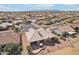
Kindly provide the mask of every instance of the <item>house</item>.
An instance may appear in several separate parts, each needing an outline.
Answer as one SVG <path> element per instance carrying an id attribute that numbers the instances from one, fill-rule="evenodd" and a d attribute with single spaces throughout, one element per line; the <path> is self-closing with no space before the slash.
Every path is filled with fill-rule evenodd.
<path id="1" fill-rule="evenodd" d="M 72 23 L 70 26 L 75 29 L 78 28 L 79 28 L 79 23 Z"/>
<path id="2" fill-rule="evenodd" d="M 41 20 L 45 20 L 45 17 L 39 17 L 37 18 L 39 22 L 40 19 Z"/>
<path id="3" fill-rule="evenodd" d="M 42 38 L 38 33 L 38 31 L 37 31 L 32 28 L 31 27 L 27 33 L 26 31 L 26 35 L 29 42 L 33 42 L 37 41 L 42 40 Z"/>
<path id="4" fill-rule="evenodd" d="M 27 19 L 27 21 L 28 21 L 33 25 L 36 23 L 37 19 Z"/>
<path id="5" fill-rule="evenodd" d="M 2 23 L 7 22 L 9 21 L 5 19 L 2 19 L 1 21 Z"/>
<path id="6" fill-rule="evenodd" d="M 57 22 L 61 22 L 63 20 L 60 18 L 56 18 Z"/>
<path id="7" fill-rule="evenodd" d="M 20 42 L 20 37 L 19 33 L 15 33 L 11 30 L 7 31 L 1 31 L 0 34 L 0 45 L 9 44 L 7 43 L 19 44 Z"/>
<path id="8" fill-rule="evenodd" d="M 38 50 L 40 47 L 41 49 L 40 44 L 41 41 L 43 41 L 42 43 L 42 47 L 43 45 L 44 41 L 42 40 L 42 38 L 38 33 L 38 31 L 34 30 L 36 29 L 30 28 L 28 32 L 25 32 L 27 39 L 27 40 L 31 46 L 32 47 L 32 52 L 35 53 L 33 51 Z"/>
<path id="9" fill-rule="evenodd" d="M 63 32 L 57 28 L 55 28 L 51 31 L 58 35 L 63 36 L 64 34 L 64 32 Z"/>
<path id="10" fill-rule="evenodd" d="M 32 19 L 32 23 L 30 24 L 35 25 L 37 21 L 37 20 L 38 19 Z"/>
<path id="11" fill-rule="evenodd" d="M 60 26 L 59 29 L 60 30 L 63 32 L 74 32 L 74 29 L 68 25 L 62 25 L 64 26 Z"/>
<path id="12" fill-rule="evenodd" d="M 55 19 L 50 19 L 50 21 L 52 24 L 56 23 L 57 20 Z"/>
<path id="13" fill-rule="evenodd" d="M 28 32 L 25 32 L 28 42 L 33 45 L 33 44 L 40 46 L 40 43 L 45 44 L 43 43 L 47 40 L 51 40 L 50 39 L 56 36 L 48 29 L 44 30 L 46 29 L 40 28 L 36 30 L 32 28 L 30 28 Z M 36 43 L 37 44 L 35 44 L 35 43 Z"/>
<path id="14" fill-rule="evenodd" d="M 35 30 L 38 29 L 38 28 L 31 24 L 21 24 L 21 32 L 29 32 L 27 31 L 31 28 L 34 28 Z"/>
<path id="15" fill-rule="evenodd" d="M 15 20 L 22 20 L 20 19 L 22 18 L 19 17 L 15 18 Z"/>
<path id="16" fill-rule="evenodd" d="M 68 36 L 75 36 L 76 33 L 74 29 L 68 25 L 66 26 L 65 26 L 63 31 L 66 30 L 64 31 L 70 35 Z"/>
<path id="17" fill-rule="evenodd" d="M 16 20 L 12 22 L 14 23 L 12 24 L 16 24 L 14 25 L 19 24 L 23 23 L 23 21 L 21 20 Z"/>
<path id="18" fill-rule="evenodd" d="M 42 38 L 42 39 L 46 39 L 51 38 L 54 36 L 52 32 L 48 29 L 44 30 L 46 29 L 40 28 L 37 30 L 38 32 Z"/>
<path id="19" fill-rule="evenodd" d="M 75 34 L 75 30 L 71 27 L 68 25 L 62 25 L 64 26 L 60 26 L 57 28 L 53 29 L 53 32 L 59 35 L 63 35 L 68 34 L 66 35 L 71 35 Z"/>
<path id="20" fill-rule="evenodd" d="M 12 27 L 13 25 L 13 23 L 6 22 L 4 23 L 1 24 L 8 26 L 6 27 Z"/>
<path id="21" fill-rule="evenodd" d="M 50 39 L 55 37 L 53 33 L 48 29 L 45 30 L 44 28 L 40 28 L 36 30 L 32 28 L 30 28 L 28 32 L 25 32 L 27 39 L 28 43 L 29 42 L 28 46 L 30 44 L 32 49 L 32 53 L 38 53 L 39 52 L 46 47 L 45 42 L 50 41 L 48 40 L 52 40 Z"/>
<path id="22" fill-rule="evenodd" d="M 1 26 L 0 24 L 0 31 L 8 30 L 9 29 L 5 26 Z"/>
<path id="23" fill-rule="evenodd" d="M 73 29 L 74 27 L 74 29 L 78 34 L 79 32 L 79 23 L 73 23 L 70 25 Z"/>
<path id="24" fill-rule="evenodd" d="M 55 18 L 50 20 L 52 23 L 61 22 L 62 19 L 58 18 Z"/>
<path id="25" fill-rule="evenodd" d="M 79 19 L 77 19 L 72 22 L 74 23 L 79 23 Z"/>
<path id="26" fill-rule="evenodd" d="M 4 22 L 6 23 L 1 23 L 0 26 L 0 30 L 4 30 L 8 29 L 13 26 L 13 23 Z"/>
<path id="27" fill-rule="evenodd" d="M 1 24 L 0 25 L 0 30 L 3 31 L 3 30 L 7 30 L 8 28 L 6 24 L 7 23 L 3 23 Z"/>

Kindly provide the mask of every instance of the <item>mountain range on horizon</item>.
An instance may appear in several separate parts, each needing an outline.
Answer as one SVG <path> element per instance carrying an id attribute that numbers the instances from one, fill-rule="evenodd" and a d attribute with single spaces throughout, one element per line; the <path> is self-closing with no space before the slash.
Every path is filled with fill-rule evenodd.
<path id="1" fill-rule="evenodd" d="M 35 10 L 31 11 L 33 10 L 29 11 L 5 11 L 3 10 L 4 11 L 1 10 L 0 12 L 57 12 L 55 11 L 59 12 L 63 10 L 58 10 L 54 9 L 52 10 Z"/>
<path id="2" fill-rule="evenodd" d="M 66 12 L 62 10 L 58 10 L 54 9 L 55 10 L 39 10 L 27 11 L 0 11 L 1 12 Z M 71 11 L 70 11 L 68 12 L 73 12 Z M 79 12 L 78 10 L 77 12 Z M 75 11 L 74 10 L 74 12 L 75 12 Z"/>
<path id="3" fill-rule="evenodd" d="M 56 12 L 65 11 L 79 11 L 79 4 L 0 4 L 0 12 L 47 12 L 51 11 L 49 12 L 58 11 Z"/>

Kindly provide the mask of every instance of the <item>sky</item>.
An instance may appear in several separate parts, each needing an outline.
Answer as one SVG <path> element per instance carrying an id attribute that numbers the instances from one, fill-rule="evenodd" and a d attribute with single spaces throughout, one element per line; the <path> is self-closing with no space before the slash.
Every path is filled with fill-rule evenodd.
<path id="1" fill-rule="evenodd" d="M 0 11 L 31 11 L 44 10 L 55 10 L 68 11 L 79 11 L 79 4 L 0 4 Z"/>

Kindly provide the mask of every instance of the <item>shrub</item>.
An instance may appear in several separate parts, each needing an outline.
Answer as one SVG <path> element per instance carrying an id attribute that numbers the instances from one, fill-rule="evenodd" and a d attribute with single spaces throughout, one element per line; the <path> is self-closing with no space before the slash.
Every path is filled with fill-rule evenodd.
<path id="1" fill-rule="evenodd" d="M 3 52 L 8 52 L 9 55 L 14 55 L 21 54 L 22 48 L 22 46 L 20 45 L 9 43 L 11 44 L 2 45 L 1 48 L 0 47 L 2 53 Z M 5 47 L 2 48 L 3 45 Z"/>
<path id="2" fill-rule="evenodd" d="M 27 49 L 29 53 L 32 53 L 32 48 L 30 44 L 28 47 L 27 45 Z"/>
<path id="3" fill-rule="evenodd" d="M 78 32 L 76 33 L 79 33 L 79 29 L 74 31 Z"/>

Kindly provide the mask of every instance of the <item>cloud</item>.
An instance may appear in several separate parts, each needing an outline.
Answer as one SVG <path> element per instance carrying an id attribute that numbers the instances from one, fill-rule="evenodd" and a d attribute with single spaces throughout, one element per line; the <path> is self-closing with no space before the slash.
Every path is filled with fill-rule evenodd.
<path id="1" fill-rule="evenodd" d="M 48 4 L 41 4 L 43 5 L 38 4 L 40 5 L 35 5 L 35 8 L 40 10 L 41 9 L 54 9 L 52 8 L 56 5 Z"/>
<path id="2" fill-rule="evenodd" d="M 28 10 L 50 10 L 54 8 L 55 6 L 56 5 L 50 4 L 27 4 L 29 5 L 25 4 L 25 6 L 26 6 Z"/>
<path id="3" fill-rule="evenodd" d="M 15 11 L 17 9 L 7 6 L 4 4 L 5 5 L 0 5 L 0 11 Z"/>
<path id="4" fill-rule="evenodd" d="M 64 6 L 76 6 L 73 4 L 64 4 Z"/>
<path id="5" fill-rule="evenodd" d="M 69 11 L 79 11 L 79 4 L 64 4 L 63 7 L 64 5 L 64 10 Z"/>
<path id="6" fill-rule="evenodd" d="M 67 7 L 72 7 L 76 8 L 77 7 L 78 9 L 79 5 L 79 4 L 62 4 Z"/>
<path id="7" fill-rule="evenodd" d="M 3 11 L 11 9 L 10 8 L 3 5 L 0 5 L 0 11 Z"/>

